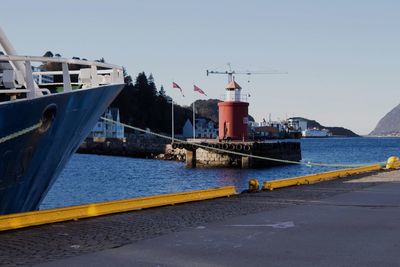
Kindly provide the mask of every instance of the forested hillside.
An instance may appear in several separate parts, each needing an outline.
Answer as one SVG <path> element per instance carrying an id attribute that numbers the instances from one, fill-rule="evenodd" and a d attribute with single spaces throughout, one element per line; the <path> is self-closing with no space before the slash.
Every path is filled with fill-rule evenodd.
<path id="1" fill-rule="evenodd" d="M 126 80 L 127 84 L 119 95 L 110 106 L 120 108 L 121 121 L 133 126 L 143 128 L 148 128 L 156 132 L 162 132 L 167 133 L 171 132 L 171 111 L 172 107 L 162 85 L 158 91 L 157 89 L 152 75 L 147 76 L 143 71 L 136 78 L 135 83 L 131 82 L 130 76 L 126 76 Z M 192 117 L 192 110 L 188 107 L 183 107 L 179 105 L 174 105 L 175 133 L 180 134 L 186 120 Z"/>

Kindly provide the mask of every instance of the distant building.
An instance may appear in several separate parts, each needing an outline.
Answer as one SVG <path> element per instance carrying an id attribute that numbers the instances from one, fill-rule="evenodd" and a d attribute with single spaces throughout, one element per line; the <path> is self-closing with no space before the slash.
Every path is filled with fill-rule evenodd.
<path id="1" fill-rule="evenodd" d="M 290 118 L 288 119 L 287 120 L 287 125 L 289 129 L 293 130 L 300 131 L 300 132 L 308 129 L 307 125 L 307 121 L 301 118 Z"/>
<path id="2" fill-rule="evenodd" d="M 253 122 L 249 123 L 249 135 L 254 139 L 263 139 L 280 138 L 284 138 L 285 134 L 285 127 L 283 123 L 282 122 L 274 121 L 270 120 L 268 121 L 264 120 L 260 122 Z"/>
<path id="3" fill-rule="evenodd" d="M 121 139 L 125 137 L 124 134 L 124 127 L 120 124 L 102 120 L 100 119 L 96 124 L 92 130 L 92 131 L 89 136 L 89 137 L 98 138 L 117 138 Z M 108 108 L 106 112 L 104 113 L 103 117 L 110 119 L 117 122 L 120 122 L 119 108 Z"/>
<path id="4" fill-rule="evenodd" d="M 196 138 L 199 138 L 214 139 L 218 137 L 218 128 L 217 124 L 213 121 L 209 119 L 201 117 L 195 119 L 196 122 L 195 127 Z M 182 134 L 185 138 L 193 138 L 193 127 L 192 120 L 189 119 L 188 118 L 183 127 Z"/>

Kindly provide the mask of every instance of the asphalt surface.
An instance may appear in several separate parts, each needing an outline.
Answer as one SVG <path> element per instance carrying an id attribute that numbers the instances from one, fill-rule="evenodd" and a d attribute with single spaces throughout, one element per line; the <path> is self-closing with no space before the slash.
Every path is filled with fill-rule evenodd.
<path id="1" fill-rule="evenodd" d="M 306 186 L 294 187 L 267 192 L 240 195 L 234 197 L 145 210 L 95 218 L 73 222 L 67 222 L 8 232 L 0 233 L 0 264 L 5 266 L 24 265 L 55 266 L 252 266 L 400 266 L 400 177 L 400 171 L 391 171 L 367 176 L 342 179 Z"/>

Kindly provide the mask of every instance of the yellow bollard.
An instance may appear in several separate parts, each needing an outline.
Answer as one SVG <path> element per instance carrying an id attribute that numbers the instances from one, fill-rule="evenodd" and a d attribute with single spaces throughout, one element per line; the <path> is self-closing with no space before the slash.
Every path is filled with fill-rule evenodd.
<path id="1" fill-rule="evenodd" d="M 273 190 L 273 187 L 271 187 L 269 182 L 263 182 L 262 190 L 264 191 L 267 190 Z"/>
<path id="2" fill-rule="evenodd" d="M 386 169 L 395 169 L 395 168 L 400 166 L 399 162 L 399 158 L 400 157 L 392 156 L 388 158 L 386 166 Z"/>
<path id="3" fill-rule="evenodd" d="M 254 192 L 259 191 L 259 184 L 258 180 L 253 178 L 254 179 L 249 180 L 248 184 L 249 188 L 248 191 L 250 192 Z"/>

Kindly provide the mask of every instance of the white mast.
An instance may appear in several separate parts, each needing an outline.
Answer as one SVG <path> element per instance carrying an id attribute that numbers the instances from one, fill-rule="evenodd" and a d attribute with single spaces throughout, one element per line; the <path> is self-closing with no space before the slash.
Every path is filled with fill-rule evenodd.
<path id="1" fill-rule="evenodd" d="M 27 95 L 29 99 L 30 98 L 43 95 L 39 88 L 39 87 L 33 78 L 31 62 L 29 61 L 25 61 L 25 65 L 22 61 L 8 61 L 11 65 L 15 72 L 19 72 L 24 78 L 24 84 L 25 88 L 31 90 Z M 5 53 L 6 55 L 13 56 L 18 56 L 16 51 L 4 32 L 0 26 L 0 45 Z"/>
<path id="2" fill-rule="evenodd" d="M 0 44 L 6 55 L 17 55 L 17 53 L 16 51 L 7 37 L 5 33 L 0 26 Z M 20 71 L 24 76 L 25 77 L 26 75 L 25 68 L 24 64 L 20 61 L 16 61 L 12 62 L 10 60 L 10 63 L 14 69 Z"/>

